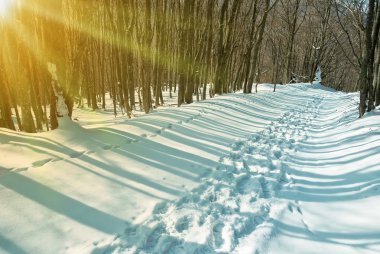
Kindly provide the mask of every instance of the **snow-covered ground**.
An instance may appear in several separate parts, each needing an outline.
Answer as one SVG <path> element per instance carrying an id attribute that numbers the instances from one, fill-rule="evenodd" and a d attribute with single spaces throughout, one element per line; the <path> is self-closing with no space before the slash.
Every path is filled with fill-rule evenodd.
<path id="1" fill-rule="evenodd" d="M 258 94 L 230 94 L 179 108 L 160 109 L 153 113 L 128 120 L 122 117 L 113 118 L 104 113 L 81 110 L 74 113 L 76 121 L 61 120 L 61 129 L 46 133 L 26 134 L 0 129 L 0 253 L 255 253 L 380 253 L 380 113 L 375 111 L 357 120 L 358 94 L 348 94 L 332 91 L 319 85 L 299 84 L 279 87 L 273 94 L 271 85 L 260 85 Z"/>

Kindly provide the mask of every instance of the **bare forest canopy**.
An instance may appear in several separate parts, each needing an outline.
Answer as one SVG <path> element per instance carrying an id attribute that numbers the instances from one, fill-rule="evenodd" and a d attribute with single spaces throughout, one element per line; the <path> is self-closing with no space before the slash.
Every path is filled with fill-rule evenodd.
<path id="1" fill-rule="evenodd" d="M 110 94 L 115 108 L 120 106 L 129 118 L 137 102 L 146 113 L 164 103 L 162 94 L 163 88 L 178 92 L 178 105 L 192 103 L 194 96 L 198 100 L 205 99 L 208 90 L 211 96 L 243 89 L 244 93 L 251 93 L 254 83 L 265 82 L 286 84 L 294 77 L 303 82 L 312 82 L 317 66 L 321 67 L 324 83 L 338 90 L 349 91 L 361 91 L 360 116 L 380 103 L 379 38 L 379 0 L 354 0 L 350 1 L 336 0 L 16 0 L 2 0 L 0 18 L 0 127 L 31 132 L 58 128 L 58 98 L 63 98 L 70 117 L 74 106 L 83 106 L 84 102 L 92 109 L 104 108 L 106 94 Z"/>

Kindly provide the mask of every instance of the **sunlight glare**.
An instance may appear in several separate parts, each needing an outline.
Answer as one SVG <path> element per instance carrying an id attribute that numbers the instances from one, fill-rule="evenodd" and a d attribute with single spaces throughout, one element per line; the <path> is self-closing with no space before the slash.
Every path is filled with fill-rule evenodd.
<path id="1" fill-rule="evenodd" d="M 0 17 L 5 17 L 7 15 L 10 5 L 12 1 L 13 0 L 0 0 Z"/>

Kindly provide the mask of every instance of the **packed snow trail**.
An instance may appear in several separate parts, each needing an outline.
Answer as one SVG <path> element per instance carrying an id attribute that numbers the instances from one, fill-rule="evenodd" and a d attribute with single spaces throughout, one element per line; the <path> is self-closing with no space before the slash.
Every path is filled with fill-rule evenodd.
<path id="1" fill-rule="evenodd" d="M 284 114 L 278 121 L 272 122 L 268 128 L 261 132 L 236 142 L 232 145 L 230 154 L 221 158 L 220 164 L 214 172 L 202 179 L 202 184 L 177 201 L 163 203 L 156 206 L 152 218 L 141 225 L 130 226 L 117 241 L 122 243 L 118 246 L 113 243 L 108 251 L 127 253 L 236 253 L 246 252 L 248 247 L 251 254 L 263 250 L 272 233 L 272 225 L 270 219 L 271 210 L 282 210 L 282 205 L 276 204 L 276 194 L 282 187 L 291 181 L 286 171 L 287 156 L 294 151 L 300 141 L 307 138 L 307 131 L 317 116 L 319 107 L 322 101 L 321 96 L 316 96 L 304 105 Z M 246 247 L 245 238 L 254 238 L 250 245 Z"/>
<path id="2" fill-rule="evenodd" d="M 257 95 L 232 94 L 178 108 L 163 108 L 152 114 L 146 115 L 130 120 L 120 117 L 114 118 L 112 111 L 97 112 L 76 109 L 72 122 L 61 118 L 60 128 L 51 132 L 34 134 L 20 133 L 0 128 L 0 201 L 0 252 L 15 253 L 89 253 L 110 241 L 116 233 L 121 233 L 129 224 L 138 224 L 150 217 L 156 204 L 168 200 L 178 199 L 199 185 L 200 179 L 218 166 L 218 160 L 229 151 L 229 145 L 239 138 L 243 138 L 264 128 L 272 121 L 276 120 L 286 109 L 300 103 L 294 93 L 271 93 L 272 85 L 262 85 Z"/>
<path id="3" fill-rule="evenodd" d="M 17 133 L 0 128 L 0 253 L 93 253 L 353 253 L 380 253 L 380 212 L 378 206 L 380 202 L 380 116 L 378 110 L 366 115 L 363 119 L 357 119 L 358 95 L 335 92 L 318 85 L 299 84 L 279 87 L 273 94 L 271 85 L 260 85 L 258 94 L 232 94 L 174 109 L 163 109 L 149 115 L 128 120 L 107 115 L 103 112 L 75 111 L 76 122 L 62 121 L 60 129 L 52 132 L 35 134 Z"/>

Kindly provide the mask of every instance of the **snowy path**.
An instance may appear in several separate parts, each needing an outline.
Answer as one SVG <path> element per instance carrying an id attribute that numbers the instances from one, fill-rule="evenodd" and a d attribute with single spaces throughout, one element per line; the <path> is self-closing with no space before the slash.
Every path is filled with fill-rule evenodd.
<path id="1" fill-rule="evenodd" d="M 264 91 L 272 86 L 262 87 L 260 96 L 233 94 L 178 108 L 162 109 L 155 113 L 129 120 L 119 118 L 113 119 L 98 112 L 84 111 L 77 112 L 75 117 L 80 125 L 70 121 L 61 121 L 61 128 L 52 132 L 34 134 L 18 133 L 0 128 L 0 201 L 0 252 L 15 253 L 89 253 L 112 240 L 115 234 L 123 232 L 128 225 L 140 223 L 150 217 L 156 204 L 169 200 L 177 199 L 198 186 L 201 178 L 218 165 L 218 159 L 229 151 L 229 145 L 237 139 L 263 129 L 266 125 L 280 116 L 285 108 L 298 103 L 292 95 L 284 95 L 284 100 L 289 99 L 290 103 L 284 105 L 282 100 L 274 101 L 278 94 Z"/>
<path id="2" fill-rule="evenodd" d="M 273 122 L 263 131 L 233 144 L 229 155 L 222 157 L 216 171 L 202 179 L 202 184 L 196 189 L 190 192 L 178 201 L 162 203 L 155 208 L 152 218 L 141 225 L 129 227 L 121 238 L 116 240 L 122 244 L 113 244 L 104 251 L 148 253 L 244 253 L 252 253 L 263 250 L 268 239 L 272 233 L 272 225 L 270 221 L 271 210 L 281 210 L 282 206 L 275 202 L 276 193 L 285 185 L 292 181 L 286 171 L 286 163 L 288 154 L 293 152 L 299 142 L 307 138 L 307 131 L 312 122 L 318 116 L 318 109 L 323 100 L 317 96 L 303 106 L 286 113 L 277 121 Z M 254 240 L 247 245 L 249 238 Z"/>
<path id="3" fill-rule="evenodd" d="M 357 95 L 332 92 L 320 86 L 306 85 L 280 86 L 274 94 L 271 86 L 261 86 L 258 95 L 231 94 L 176 109 L 164 109 L 152 114 L 127 121 L 121 118 L 105 120 L 100 113 L 77 111 L 78 124 L 64 121 L 61 129 L 53 132 L 36 134 L 23 134 L 0 129 L 0 253 L 22 254 L 29 253 L 277 253 L 380 253 L 380 240 L 380 214 L 378 207 L 380 200 L 380 117 L 377 111 L 357 120 Z"/>

